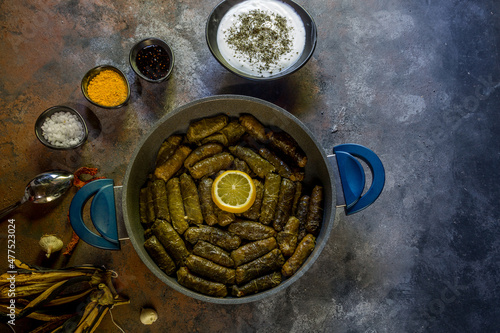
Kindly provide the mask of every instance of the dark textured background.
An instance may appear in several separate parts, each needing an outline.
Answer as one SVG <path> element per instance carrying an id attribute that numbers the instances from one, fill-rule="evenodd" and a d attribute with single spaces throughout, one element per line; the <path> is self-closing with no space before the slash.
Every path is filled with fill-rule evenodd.
<path id="1" fill-rule="evenodd" d="M 381 157 L 387 172 L 386 187 L 376 204 L 348 218 L 338 209 L 335 228 L 324 251 L 312 268 L 293 286 L 267 300 L 241 306 L 220 306 L 193 300 L 167 287 L 146 269 L 129 243 L 124 242 L 120 252 L 106 252 L 81 243 L 70 259 L 57 254 L 47 261 L 36 244 L 43 233 L 56 233 L 68 243 L 72 230 L 65 217 L 74 191 L 57 203 L 41 206 L 27 204 L 11 216 L 16 222 L 16 257 L 25 261 L 49 267 L 93 263 L 118 271 L 118 291 L 131 298 L 131 304 L 113 309 L 114 320 L 128 332 L 357 332 L 364 333 L 403 332 L 499 332 L 499 209 L 500 155 L 498 134 L 500 127 L 499 2 L 494 0 L 468 1 L 397 0 L 379 1 L 297 1 L 313 15 L 318 28 L 318 45 L 311 62 L 289 78 L 269 83 L 252 83 L 228 73 L 211 55 L 205 43 L 205 21 L 217 1 L 68 1 L 48 0 L 36 2 L 5 0 L 0 2 L 0 203 L 3 207 L 21 198 L 26 183 L 37 173 L 56 168 L 74 170 L 81 166 L 98 166 L 100 175 L 115 179 L 119 185 L 136 144 L 156 120 L 176 107 L 202 97 L 225 93 L 255 96 L 281 106 L 305 122 L 328 153 L 335 144 L 354 142 L 370 147 Z M 68 152 L 50 151 L 37 142 L 33 132 L 34 121 L 43 110 L 58 103 L 76 107 L 93 126 L 88 143 L 80 149 Z M 86 70 L 106 62 L 125 70 L 134 91 L 129 105 L 119 110 L 98 109 L 85 101 L 78 85 Z M 133 43 L 151 35 L 170 42 L 177 57 L 173 77 L 165 84 L 153 85 L 138 80 L 128 64 L 128 53 Z M 160 312 L 160 320 L 148 328 L 138 323 L 141 306 L 152 305 Z M 6 265 L 7 221 L 0 221 L 0 268 Z M 108 315 L 99 327 L 99 332 L 117 332 Z"/>

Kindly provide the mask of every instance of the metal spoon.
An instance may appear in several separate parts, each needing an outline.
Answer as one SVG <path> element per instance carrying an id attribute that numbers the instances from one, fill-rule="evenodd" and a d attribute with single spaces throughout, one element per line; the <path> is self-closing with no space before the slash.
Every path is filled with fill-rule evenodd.
<path id="1" fill-rule="evenodd" d="M 71 187 L 74 176 L 70 173 L 65 171 L 52 171 L 44 173 L 38 175 L 27 184 L 23 198 L 17 202 L 5 208 L 0 211 L 0 219 L 4 218 L 8 214 L 22 204 L 28 201 L 31 201 L 35 203 L 48 203 L 60 197 Z"/>

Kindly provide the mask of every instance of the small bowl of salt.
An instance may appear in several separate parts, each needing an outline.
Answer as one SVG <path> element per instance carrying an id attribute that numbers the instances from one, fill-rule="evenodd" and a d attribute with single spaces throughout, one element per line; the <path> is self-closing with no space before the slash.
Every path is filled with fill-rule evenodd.
<path id="1" fill-rule="evenodd" d="M 84 144 L 88 136 L 88 130 L 85 122 L 82 116 L 74 109 L 66 106 L 54 106 L 44 111 L 38 118 L 35 124 L 35 133 L 40 142 L 51 149 L 64 150 L 73 149 L 79 147 Z"/>

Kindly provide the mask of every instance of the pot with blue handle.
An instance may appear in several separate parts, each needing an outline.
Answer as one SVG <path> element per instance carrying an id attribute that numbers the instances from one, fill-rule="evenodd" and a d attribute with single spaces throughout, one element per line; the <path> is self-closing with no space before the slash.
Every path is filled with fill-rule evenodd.
<path id="1" fill-rule="evenodd" d="M 354 144 L 344 144 L 334 147 L 332 155 L 327 155 L 308 128 L 290 113 L 271 103 L 251 97 L 232 95 L 220 95 L 201 99 L 182 106 L 163 117 L 150 130 L 141 141 L 133 154 L 124 177 L 123 186 L 115 186 L 113 180 L 109 179 L 96 180 L 86 185 L 76 193 L 70 207 L 70 218 L 73 228 L 82 240 L 96 247 L 111 250 L 119 250 L 121 241 L 129 239 L 142 261 L 159 279 L 176 290 L 199 300 L 223 304 L 239 304 L 263 299 L 286 288 L 301 277 L 317 259 L 327 242 L 335 222 L 335 207 L 344 207 L 347 216 L 367 207 L 377 199 L 384 187 L 385 177 L 384 167 L 376 154 L 368 148 Z M 221 113 L 234 117 L 247 113 L 254 115 L 267 127 L 278 127 L 291 135 L 307 155 L 308 160 L 305 170 L 306 177 L 303 183 L 310 184 L 321 183 L 324 189 L 324 201 L 323 220 L 320 232 L 316 240 L 316 247 L 307 260 L 295 274 L 273 289 L 253 295 L 237 298 L 230 297 L 220 298 L 206 296 L 181 286 L 174 277 L 168 276 L 160 270 L 144 248 L 144 230 L 140 222 L 139 209 L 139 199 L 140 191 L 155 168 L 156 155 L 163 141 L 169 136 L 175 133 L 185 133 L 191 121 Z M 98 234 L 90 230 L 85 224 L 82 217 L 83 209 L 89 198 L 93 198 L 90 210 L 91 219 Z M 363 160 L 370 168 L 372 175 L 372 184 L 365 193 L 365 172 L 359 160 Z"/>

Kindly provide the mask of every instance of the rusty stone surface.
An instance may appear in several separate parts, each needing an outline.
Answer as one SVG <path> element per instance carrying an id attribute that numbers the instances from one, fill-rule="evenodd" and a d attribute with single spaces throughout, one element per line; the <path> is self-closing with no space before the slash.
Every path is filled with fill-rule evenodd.
<path id="1" fill-rule="evenodd" d="M 164 285 L 143 264 L 129 242 L 123 241 L 121 251 L 104 251 L 80 242 L 70 258 L 57 253 L 47 260 L 37 242 L 44 233 L 57 234 L 67 245 L 73 232 L 66 216 L 76 189 L 72 188 L 61 200 L 45 205 L 26 204 L 7 217 L 16 223 L 15 257 L 29 263 L 55 268 L 85 264 L 102 265 L 117 272 L 116 289 L 132 303 L 112 309 L 114 321 L 127 332 L 420 332 L 493 331 L 498 329 L 498 245 L 499 187 L 498 154 L 500 61 L 498 51 L 500 31 L 499 4 L 496 0 L 431 2 L 298 0 L 313 16 L 318 27 L 318 46 L 307 65 L 286 79 L 264 83 L 251 82 L 229 73 L 213 58 L 205 42 L 205 21 L 218 1 L 168 0 L 163 1 L 3 0 L 0 5 L 0 208 L 21 199 L 26 184 L 37 174 L 54 169 L 75 170 L 82 166 L 99 168 L 98 176 L 110 177 L 120 186 L 131 156 L 139 140 L 158 119 L 187 102 L 218 94 L 239 94 L 261 98 L 288 110 L 307 125 L 329 154 L 335 144 L 355 142 L 373 149 L 382 158 L 387 172 L 386 187 L 377 202 L 366 211 L 347 217 L 338 209 L 332 237 L 315 265 L 293 286 L 261 302 L 234 306 L 211 305 L 185 296 Z M 36 140 L 33 127 L 39 113 L 54 105 L 67 105 L 76 108 L 88 122 L 90 134 L 86 145 L 72 151 L 52 151 Z M 90 68 L 107 63 L 122 69 L 131 83 L 132 95 L 127 106 L 114 110 L 101 109 L 87 102 L 80 91 L 80 80 Z M 134 43 L 149 36 L 162 38 L 171 45 L 177 58 L 172 78 L 156 85 L 139 80 L 128 64 L 128 53 Z M 7 219 L 0 221 L 0 272 L 6 271 Z M 139 322 L 140 309 L 149 305 L 159 312 L 159 320 L 148 328 Z M 96 332 L 118 332 L 108 314 Z M 28 331 L 32 322 L 17 322 L 16 332 Z M 9 329 L 0 323 L 2 332 Z"/>

